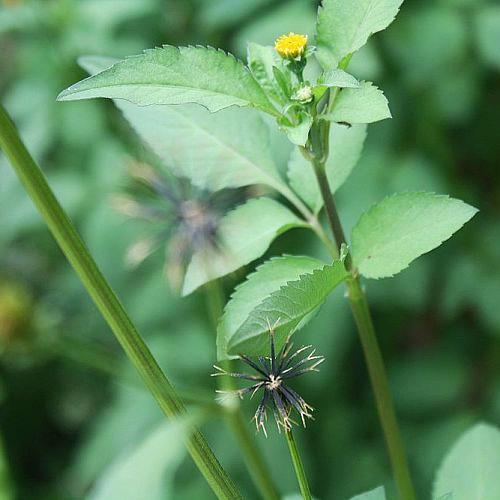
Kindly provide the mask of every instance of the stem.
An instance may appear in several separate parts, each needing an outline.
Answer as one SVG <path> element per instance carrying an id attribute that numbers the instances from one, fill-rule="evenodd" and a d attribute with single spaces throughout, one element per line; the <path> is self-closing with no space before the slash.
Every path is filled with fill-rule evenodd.
<path id="1" fill-rule="evenodd" d="M 186 415 L 185 407 L 156 361 L 110 286 L 105 279 L 73 225 L 52 192 L 42 172 L 25 147 L 12 121 L 4 108 L 0 104 L 0 147 L 5 153 L 57 242 L 127 355 L 162 410 L 170 418 L 175 419 Z M 217 497 L 221 499 L 242 499 L 241 495 L 214 455 L 202 434 L 196 429 L 192 428 L 186 440 L 186 446 L 191 456 Z"/>
<path id="2" fill-rule="evenodd" d="M 239 401 L 235 401 L 230 405 L 224 407 L 228 424 L 231 428 L 238 442 L 239 446 L 252 479 L 265 500 L 279 500 L 280 497 L 275 487 L 272 479 L 252 436 L 250 434 Z M 215 328 L 218 322 L 223 313 L 224 299 L 224 293 L 219 279 L 210 281 L 206 286 L 206 293 L 209 312 Z M 229 377 L 217 377 L 219 388 L 226 391 L 235 389 L 233 379 Z M 218 363 L 229 372 L 234 371 L 231 367 L 233 363 L 230 360 Z"/>
<path id="3" fill-rule="evenodd" d="M 285 434 L 293 464 L 297 478 L 302 496 L 304 500 L 311 500 L 312 498 L 310 490 L 304 468 L 293 434 L 291 430 L 286 430 Z"/>
<path id="4" fill-rule="evenodd" d="M 397 420 L 382 355 L 379 347 L 368 303 L 365 294 L 353 269 L 351 261 L 346 259 L 346 266 L 351 272 L 351 276 L 347 282 L 349 301 L 357 327 L 369 373 L 372 387 L 375 396 L 378 413 L 388 449 L 391 464 L 396 484 L 402 500 L 415 500 L 416 497 L 412 483 L 403 442 Z M 347 243 L 343 229 L 328 182 L 323 163 L 318 162 L 313 159 L 312 163 L 318 182 L 331 228 L 338 248 L 343 244 Z"/>

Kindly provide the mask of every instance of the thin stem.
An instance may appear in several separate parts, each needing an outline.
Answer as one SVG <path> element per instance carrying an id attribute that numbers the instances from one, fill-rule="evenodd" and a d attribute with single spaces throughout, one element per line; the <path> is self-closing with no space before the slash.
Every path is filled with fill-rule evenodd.
<path id="1" fill-rule="evenodd" d="M 102 274 L 72 223 L 53 194 L 42 172 L 25 147 L 13 123 L 4 108 L 0 104 L 0 147 L 7 156 L 28 193 L 32 199 L 60 247 L 127 355 L 162 410 L 169 418 L 177 419 L 186 415 L 186 410 L 181 400 L 159 366 L 115 294 Z M 216 458 L 202 434 L 196 428 L 191 428 L 186 440 L 186 446 L 192 458 L 218 498 L 230 500 L 242 498 L 236 487 Z"/>
<path id="2" fill-rule="evenodd" d="M 381 423 L 388 449 L 395 480 L 402 500 L 415 500 L 415 494 L 411 479 L 404 446 L 397 420 L 382 355 L 378 343 L 367 299 L 356 275 L 356 270 L 351 269 L 351 261 L 347 260 L 346 265 L 351 272 L 351 277 L 347 282 L 348 296 L 362 345 Z M 318 182 L 331 228 L 338 248 L 347 243 L 343 229 L 328 182 L 323 163 L 319 163 L 313 160 L 312 163 Z"/>
<path id="3" fill-rule="evenodd" d="M 266 500 L 279 500 L 279 495 L 259 450 L 256 445 L 255 441 L 250 434 L 239 401 L 234 400 L 231 405 L 225 406 L 225 414 L 228 424 L 231 428 L 236 438 L 251 476 L 262 496 Z M 216 279 L 206 284 L 206 290 L 207 302 L 210 315 L 215 328 L 223 313 L 224 299 L 224 293 L 220 280 Z M 228 391 L 235 389 L 233 379 L 229 377 L 217 377 L 220 389 Z M 218 364 L 229 372 L 234 371 L 231 367 L 232 361 L 225 361 Z"/>
<path id="4" fill-rule="evenodd" d="M 294 438 L 293 434 L 291 430 L 286 430 L 285 434 L 291 457 L 302 496 L 304 500 L 311 500 L 312 498 L 309 486 L 302 461 Z"/>

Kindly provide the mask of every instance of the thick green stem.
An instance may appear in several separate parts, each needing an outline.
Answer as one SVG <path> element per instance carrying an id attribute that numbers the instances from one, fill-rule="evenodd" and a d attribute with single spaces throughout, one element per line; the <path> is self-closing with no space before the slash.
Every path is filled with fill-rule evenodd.
<path id="1" fill-rule="evenodd" d="M 396 416 L 382 355 L 379 347 L 368 304 L 367 299 L 349 259 L 345 262 L 347 267 L 351 272 L 351 277 L 347 283 L 350 304 L 357 327 L 366 361 L 379 415 L 387 446 L 395 480 L 400 496 L 402 500 L 415 500 L 416 498 L 410 475 L 406 454 Z M 328 182 L 323 163 L 319 163 L 313 160 L 312 163 L 318 182 L 331 228 L 339 251 L 340 246 L 347 243 L 343 229 Z"/>
<path id="2" fill-rule="evenodd" d="M 186 415 L 186 409 L 139 334 L 120 302 L 100 271 L 72 223 L 53 194 L 43 174 L 26 149 L 13 123 L 4 108 L 0 104 L 0 145 L 35 204 L 60 247 L 132 363 L 162 410 L 170 418 L 175 419 Z M 187 449 L 217 497 L 221 499 L 237 499 L 242 498 L 232 481 L 215 457 L 204 437 L 198 430 L 193 428 L 186 440 Z"/>
<path id="3" fill-rule="evenodd" d="M 285 432 L 285 434 L 290 453 L 297 478 L 302 496 L 304 500 L 311 500 L 312 498 L 309 486 L 302 461 L 294 438 L 293 434 L 291 430 Z"/>
<path id="4" fill-rule="evenodd" d="M 255 441 L 250 434 L 241 406 L 238 401 L 233 401 L 225 407 L 225 414 L 228 424 L 232 430 L 238 442 L 241 451 L 251 476 L 262 496 L 266 500 L 279 500 L 279 495 L 275 487 L 269 472 L 257 447 Z M 224 299 L 224 294 L 220 280 L 214 280 L 206 284 L 206 289 L 207 303 L 210 315 L 215 328 L 223 313 Z M 230 391 L 235 389 L 233 379 L 229 377 L 217 377 L 220 389 Z M 219 362 L 219 365 L 229 372 L 233 371 L 231 361 Z"/>

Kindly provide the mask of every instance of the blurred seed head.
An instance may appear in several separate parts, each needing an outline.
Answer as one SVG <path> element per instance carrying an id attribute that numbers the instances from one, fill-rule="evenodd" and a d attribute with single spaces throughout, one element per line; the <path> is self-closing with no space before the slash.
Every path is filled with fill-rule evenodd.
<path id="1" fill-rule="evenodd" d="M 234 201 L 235 197 L 223 192 L 211 195 L 196 189 L 186 181 L 174 177 L 159 169 L 147 164 L 135 162 L 129 167 L 129 179 L 123 191 L 112 198 L 112 207 L 126 216 L 144 222 L 145 236 L 133 243 L 126 252 L 125 261 L 131 266 L 137 266 L 160 248 L 165 248 L 165 268 L 166 276 L 171 286 L 177 291 L 181 288 L 186 268 L 193 254 L 199 250 L 205 249 L 218 250 L 217 231 L 221 215 Z"/>

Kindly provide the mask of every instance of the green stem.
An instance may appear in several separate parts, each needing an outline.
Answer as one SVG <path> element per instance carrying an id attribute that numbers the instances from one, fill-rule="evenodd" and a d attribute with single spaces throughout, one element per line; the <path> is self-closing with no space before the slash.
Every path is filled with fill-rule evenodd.
<path id="1" fill-rule="evenodd" d="M 293 431 L 289 430 L 284 432 L 285 434 L 291 457 L 299 485 L 302 496 L 304 500 L 311 500 L 312 498 L 309 486 L 302 461 L 292 432 Z"/>
<path id="2" fill-rule="evenodd" d="M 350 259 L 345 261 L 347 267 L 351 272 L 351 277 L 347 282 L 349 303 L 355 319 L 369 373 L 381 424 L 387 445 L 392 468 L 396 484 L 402 500 L 415 500 L 416 498 L 410 475 L 406 454 L 396 416 L 382 355 L 379 347 L 367 299 L 352 264 Z M 347 243 L 343 229 L 328 182 L 324 164 L 313 160 L 312 162 L 323 199 L 329 223 L 337 245 L 337 255 L 341 246 Z"/>
<path id="3" fill-rule="evenodd" d="M 239 401 L 234 401 L 224 409 L 228 424 L 231 428 L 236 438 L 252 479 L 265 500 L 279 500 L 280 497 L 275 487 L 272 479 L 252 436 L 250 434 Z M 224 299 L 224 294 L 220 280 L 214 280 L 206 284 L 206 292 L 209 312 L 215 327 L 223 313 Z M 235 389 L 233 380 L 229 377 L 217 377 L 220 389 L 227 391 Z M 232 361 L 226 361 L 218 364 L 228 371 L 232 371 Z"/>
<path id="4" fill-rule="evenodd" d="M 162 410 L 170 418 L 175 419 L 186 415 L 186 409 L 139 334 L 120 302 L 100 271 L 72 223 L 53 194 L 42 172 L 25 147 L 13 123 L 4 108 L 0 104 L 0 147 L 7 156 L 28 193 L 31 197 L 57 242 L 132 363 Z M 242 498 L 232 481 L 215 457 L 204 437 L 198 430 L 193 428 L 186 440 L 186 446 L 191 456 L 217 497 L 221 499 L 238 499 Z"/>

